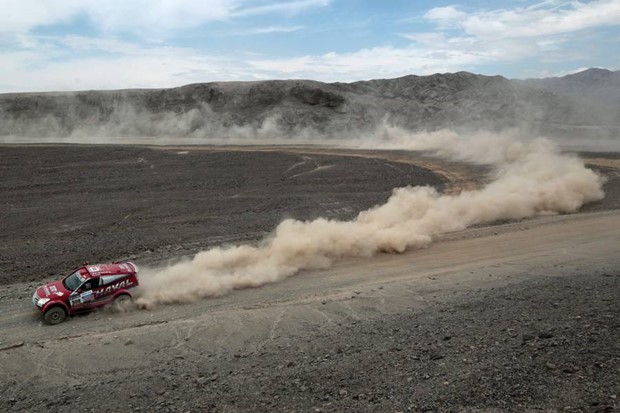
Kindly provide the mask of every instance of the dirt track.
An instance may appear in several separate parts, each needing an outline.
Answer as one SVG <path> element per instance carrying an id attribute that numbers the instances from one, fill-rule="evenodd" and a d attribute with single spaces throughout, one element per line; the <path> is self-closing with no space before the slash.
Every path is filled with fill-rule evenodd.
<path id="1" fill-rule="evenodd" d="M 1 286 L 2 313 L 0 317 L 0 386 L 9 397 L 0 400 L 0 410 L 27 411 L 38 409 L 84 411 L 98 410 L 185 411 L 353 411 L 573 411 L 614 412 L 620 396 L 620 211 L 615 210 L 617 176 L 613 166 L 608 170 L 610 195 L 603 203 L 589 207 L 590 213 L 536 219 L 448 234 L 426 250 L 341 262 L 328 271 L 302 273 L 281 283 L 185 305 L 166 306 L 153 311 L 138 311 L 117 315 L 101 311 L 52 327 L 42 326 L 31 305 L 32 281 Z M 350 214 L 388 195 L 391 184 L 375 179 L 392 169 L 409 180 L 421 171 L 366 158 L 343 159 L 340 165 L 331 156 L 328 161 L 350 172 L 361 159 L 359 170 L 378 163 L 381 175 L 360 178 L 360 188 L 378 188 L 361 201 L 350 193 L 329 190 L 331 183 L 313 198 L 317 209 L 306 211 L 308 217 L 322 213 L 319 200 L 339 196 L 340 214 Z M 173 254 L 154 246 L 150 254 L 140 250 L 137 258 Z M 266 167 L 291 168 L 271 158 Z M 319 177 L 339 167 L 321 168 Z M 482 179 L 478 171 L 471 172 L 473 180 Z M 215 241 L 204 238 L 200 247 Z M 438 179 L 428 172 L 424 179 Z M 189 222 L 179 233 L 191 228 Z"/>

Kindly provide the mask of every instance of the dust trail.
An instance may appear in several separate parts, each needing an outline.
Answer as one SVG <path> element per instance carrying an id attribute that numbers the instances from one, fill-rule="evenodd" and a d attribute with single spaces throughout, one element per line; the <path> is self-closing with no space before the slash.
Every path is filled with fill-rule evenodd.
<path id="1" fill-rule="evenodd" d="M 471 225 L 503 219 L 516 219 L 541 214 L 568 213 L 577 211 L 583 204 L 604 198 L 602 177 L 586 168 L 579 158 L 561 154 L 551 142 L 539 139 L 525 143 L 514 140 L 507 134 L 502 136 L 486 134 L 465 137 L 450 131 L 416 134 L 410 134 L 400 129 L 386 130 L 382 142 L 367 140 L 365 145 L 431 150 L 450 158 L 494 165 L 494 180 L 482 189 L 453 195 L 440 194 L 432 187 L 408 187 L 395 189 L 386 203 L 362 212 L 352 221 L 319 219 L 309 221 L 285 220 L 257 246 L 244 245 L 214 248 L 197 254 L 190 260 L 166 267 L 146 270 L 142 277 L 143 290 L 137 304 L 147 308 L 166 303 L 191 301 L 203 297 L 222 295 L 234 289 L 256 287 L 281 280 L 302 270 L 328 268 L 334 260 L 345 257 L 369 257 L 378 252 L 397 252 L 429 246 L 434 235 L 463 229 Z"/>

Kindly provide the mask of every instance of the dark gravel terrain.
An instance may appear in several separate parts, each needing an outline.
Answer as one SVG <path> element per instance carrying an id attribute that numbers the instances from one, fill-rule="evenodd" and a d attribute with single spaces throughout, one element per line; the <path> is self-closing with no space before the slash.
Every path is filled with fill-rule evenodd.
<path id="1" fill-rule="evenodd" d="M 430 185 L 442 189 L 444 180 L 429 170 L 412 165 L 359 157 L 311 155 L 269 151 L 265 152 L 173 149 L 120 146 L 0 146 L 0 284 L 39 279 L 67 272 L 79 263 L 140 258 L 140 262 L 159 261 L 193 253 L 210 246 L 260 239 L 285 218 L 312 219 L 320 217 L 350 219 L 360 211 L 385 201 L 393 188 L 409 185 Z"/>

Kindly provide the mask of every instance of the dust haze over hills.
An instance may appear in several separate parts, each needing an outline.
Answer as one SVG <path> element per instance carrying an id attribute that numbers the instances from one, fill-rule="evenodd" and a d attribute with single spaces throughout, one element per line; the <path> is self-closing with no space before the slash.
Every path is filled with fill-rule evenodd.
<path id="1" fill-rule="evenodd" d="M 615 143 L 620 129 L 620 73 L 599 69 L 590 69 L 584 72 L 559 78 L 511 80 L 498 76 L 485 76 L 462 72 L 343 83 L 325 83 L 307 80 L 276 80 L 270 81 L 201 83 L 166 89 L 7 94 L 0 95 L 0 140 L 18 142 L 25 138 L 56 138 L 79 142 L 103 142 L 106 138 L 155 137 L 176 141 L 180 138 L 198 143 L 216 143 L 229 140 L 282 140 L 301 139 L 308 144 L 318 138 L 336 141 L 357 134 L 384 134 L 384 124 L 412 131 L 432 131 L 446 128 L 466 132 L 482 129 L 492 131 L 516 128 L 530 135 L 542 135 L 561 138 L 611 139 Z"/>

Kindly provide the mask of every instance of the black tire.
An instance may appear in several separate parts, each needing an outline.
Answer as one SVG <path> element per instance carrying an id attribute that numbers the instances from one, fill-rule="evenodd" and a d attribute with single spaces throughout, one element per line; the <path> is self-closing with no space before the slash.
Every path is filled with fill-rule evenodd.
<path id="1" fill-rule="evenodd" d="M 113 303 L 112 306 L 112 310 L 115 312 L 125 312 L 131 309 L 132 307 L 132 297 L 128 294 L 121 294 L 115 298 Z"/>
<path id="2" fill-rule="evenodd" d="M 44 319 L 47 324 L 54 325 L 58 324 L 64 321 L 67 315 L 66 311 L 62 307 L 58 306 L 54 306 L 45 311 L 44 315 Z"/>

